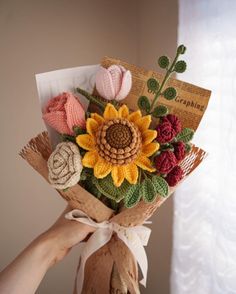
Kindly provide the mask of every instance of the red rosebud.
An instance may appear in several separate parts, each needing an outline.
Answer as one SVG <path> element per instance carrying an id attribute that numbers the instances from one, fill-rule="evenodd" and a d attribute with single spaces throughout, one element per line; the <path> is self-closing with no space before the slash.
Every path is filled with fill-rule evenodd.
<path id="1" fill-rule="evenodd" d="M 168 184 L 172 187 L 176 185 L 183 177 L 183 171 L 181 167 L 179 166 L 175 166 L 170 172 L 170 174 L 169 172 L 166 178 L 165 178 Z"/>
<path id="2" fill-rule="evenodd" d="M 173 152 L 172 152 L 168 150 L 167 151 L 163 151 L 161 154 L 156 157 L 156 165 L 157 171 L 163 174 L 167 174 L 168 173 L 176 166 L 177 162 L 176 158 Z"/>
<path id="3" fill-rule="evenodd" d="M 182 141 L 180 141 L 178 142 L 174 144 L 173 143 L 174 149 L 174 153 L 176 157 L 177 160 L 179 161 L 184 159 L 186 153 L 185 146 L 184 142 Z"/>
<path id="4" fill-rule="evenodd" d="M 176 135 L 181 132 L 182 128 L 182 125 L 180 120 L 177 116 L 172 114 L 169 114 L 163 118 L 162 121 L 163 122 L 169 122 L 172 126 L 172 127 L 175 131 L 175 135 Z"/>
<path id="5" fill-rule="evenodd" d="M 169 142 L 175 137 L 176 133 L 170 122 L 166 121 L 159 124 L 156 129 L 157 131 L 157 138 L 156 138 L 159 143 L 165 143 Z"/>

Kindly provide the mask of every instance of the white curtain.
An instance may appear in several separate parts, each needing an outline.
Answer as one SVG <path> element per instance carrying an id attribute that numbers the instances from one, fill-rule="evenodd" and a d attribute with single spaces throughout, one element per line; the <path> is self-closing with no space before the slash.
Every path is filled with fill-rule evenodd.
<path id="1" fill-rule="evenodd" d="M 188 64 L 187 72 L 182 74 L 179 78 L 212 90 L 212 96 L 206 114 L 197 131 L 194 142 L 209 152 L 209 156 L 193 175 L 179 188 L 174 198 L 174 239 L 172 263 L 171 294 L 231 294 L 236 293 L 236 0 L 179 0 L 179 34 L 178 38 L 179 44 L 184 43 L 187 47 L 186 59 Z"/>

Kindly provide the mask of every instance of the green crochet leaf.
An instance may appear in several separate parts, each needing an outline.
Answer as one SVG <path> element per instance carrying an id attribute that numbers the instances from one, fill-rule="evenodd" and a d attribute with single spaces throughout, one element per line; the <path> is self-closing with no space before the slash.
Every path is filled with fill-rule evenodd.
<path id="1" fill-rule="evenodd" d="M 153 78 L 149 78 L 151 79 L 148 79 L 147 84 L 147 86 L 150 91 L 155 92 L 159 89 L 159 84 L 157 80 Z"/>
<path id="2" fill-rule="evenodd" d="M 150 107 L 150 102 L 148 98 L 149 97 L 144 96 L 140 96 L 138 100 L 138 107 L 142 110 L 146 110 L 144 111 L 149 112 L 150 110 L 151 105 Z"/>
<path id="3" fill-rule="evenodd" d="M 193 130 L 189 128 L 185 128 L 176 136 L 176 140 L 179 141 L 184 141 L 182 142 L 187 143 L 192 140 L 192 139 L 194 135 L 194 130 Z"/>
<path id="4" fill-rule="evenodd" d="M 160 105 L 156 107 L 155 108 L 152 113 L 152 116 L 157 118 L 162 117 L 168 114 L 168 109 L 167 107 L 163 105 Z"/>
<path id="5" fill-rule="evenodd" d="M 113 183 L 113 179 L 112 179 L 111 175 L 109 175 L 103 179 L 98 179 L 94 177 L 93 180 L 93 182 L 96 187 L 100 192 L 102 194 L 108 198 L 113 200 L 117 202 L 120 202 L 125 196 L 130 187 L 133 186 L 126 181 L 124 181 L 120 187 L 116 187 Z"/>
<path id="6" fill-rule="evenodd" d="M 91 179 L 86 183 L 86 190 L 87 190 L 92 194 L 98 198 L 99 198 L 103 195 L 102 194 L 92 182 Z"/>
<path id="7" fill-rule="evenodd" d="M 191 144 L 187 143 L 185 145 L 185 149 L 188 154 L 190 152 L 192 148 Z"/>
<path id="8" fill-rule="evenodd" d="M 147 178 L 142 182 L 141 186 L 140 193 L 141 194 L 144 201 L 148 203 L 153 202 L 156 198 L 157 196 L 154 185 L 153 184 L 151 179 Z"/>
<path id="9" fill-rule="evenodd" d="M 179 47 L 178 45 L 177 52 L 179 54 L 184 54 L 186 51 L 186 47 L 184 45 L 180 45 Z"/>
<path id="10" fill-rule="evenodd" d="M 65 134 L 61 134 L 61 137 L 62 141 L 69 141 L 75 143 L 76 141 L 74 136 L 69 135 Z"/>
<path id="11" fill-rule="evenodd" d="M 174 149 L 173 145 L 169 143 L 164 143 L 166 144 L 161 144 L 161 148 L 158 150 L 162 151 L 160 152 L 168 150 L 173 151 L 174 151 Z"/>
<path id="12" fill-rule="evenodd" d="M 168 100 L 172 100 L 176 97 L 177 93 L 176 89 L 172 87 L 169 87 L 165 89 L 163 93 L 163 96 Z"/>
<path id="13" fill-rule="evenodd" d="M 94 178 L 92 169 L 87 168 L 83 168 L 80 178 L 80 182 L 81 186 L 85 188 L 85 189 L 96 197 L 99 198 L 102 196 L 101 192 L 97 189 L 93 182 L 93 178 Z"/>
<path id="14" fill-rule="evenodd" d="M 158 63 L 160 67 L 164 69 L 168 67 L 170 63 L 170 61 L 168 57 L 166 56 L 162 56 L 158 59 Z"/>
<path id="15" fill-rule="evenodd" d="M 168 184 L 165 180 L 165 179 L 160 176 L 153 176 L 152 178 L 152 182 L 155 189 L 155 192 L 159 194 L 164 197 L 167 197 L 168 196 L 169 188 Z"/>
<path id="16" fill-rule="evenodd" d="M 88 111 L 86 111 L 85 113 L 85 117 L 86 121 L 90 116 L 91 118 L 91 113 Z"/>
<path id="17" fill-rule="evenodd" d="M 86 131 L 80 127 L 79 126 L 75 126 L 74 125 L 73 130 L 75 134 L 75 136 L 77 136 L 85 133 Z"/>
<path id="18" fill-rule="evenodd" d="M 181 60 L 179 61 L 175 64 L 174 71 L 178 73 L 182 73 L 186 71 L 187 65 L 185 61 Z"/>
<path id="19" fill-rule="evenodd" d="M 88 175 L 87 176 L 87 172 L 85 168 L 84 167 L 80 175 L 80 181 L 85 181 L 86 180 Z"/>
<path id="20" fill-rule="evenodd" d="M 134 185 L 132 185 L 132 186 L 127 192 L 124 199 L 124 204 L 126 208 L 130 208 L 135 206 L 139 202 L 141 197 L 140 190 L 140 185 L 138 184 Z"/>

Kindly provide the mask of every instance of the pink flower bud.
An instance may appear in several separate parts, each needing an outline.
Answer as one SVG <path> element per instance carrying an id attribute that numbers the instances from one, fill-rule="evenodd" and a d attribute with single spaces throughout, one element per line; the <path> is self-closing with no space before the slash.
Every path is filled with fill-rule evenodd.
<path id="1" fill-rule="evenodd" d="M 127 71 L 123 66 L 117 65 L 112 65 L 107 69 L 101 67 L 97 73 L 96 78 L 96 88 L 101 97 L 105 98 L 103 99 L 111 100 L 115 99 L 115 100 L 119 101 L 123 99 L 127 96 L 131 89 L 132 83 L 132 78 L 131 73 L 128 69 Z"/>
<path id="2" fill-rule="evenodd" d="M 58 132 L 62 134 L 66 134 L 73 135 L 73 127 L 78 126 L 85 129 L 85 112 L 82 106 L 75 96 L 71 93 L 64 93 L 49 100 L 43 112 L 43 118 L 46 123 L 53 128 Z"/>

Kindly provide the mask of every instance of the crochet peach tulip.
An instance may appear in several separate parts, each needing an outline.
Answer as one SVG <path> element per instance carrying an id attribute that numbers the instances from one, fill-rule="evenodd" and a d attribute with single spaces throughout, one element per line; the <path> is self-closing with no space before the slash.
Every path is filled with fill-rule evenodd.
<path id="1" fill-rule="evenodd" d="M 53 128 L 58 132 L 62 134 L 66 134 L 73 135 L 73 127 L 78 126 L 85 129 L 85 112 L 82 106 L 75 96 L 71 93 L 65 92 L 64 93 L 53 98 L 49 100 L 43 112 L 43 118 L 46 123 Z"/>
<path id="2" fill-rule="evenodd" d="M 123 66 L 117 65 L 111 65 L 108 69 L 101 67 L 97 73 L 96 78 L 96 88 L 101 97 L 108 100 L 115 100 L 119 101 L 123 99 L 127 96 L 131 89 L 132 83 L 132 78 L 131 73 L 128 69 L 127 71 Z"/>

